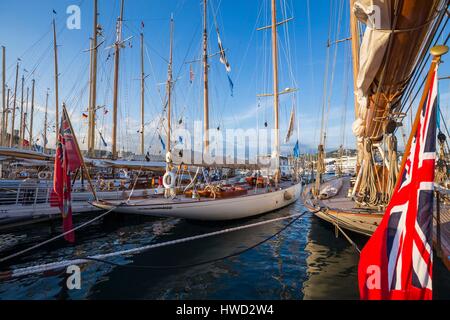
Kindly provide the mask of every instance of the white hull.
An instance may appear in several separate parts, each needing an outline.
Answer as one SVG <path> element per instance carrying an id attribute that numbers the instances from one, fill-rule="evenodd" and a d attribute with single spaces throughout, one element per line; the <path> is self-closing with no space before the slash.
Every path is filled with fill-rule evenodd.
<path id="1" fill-rule="evenodd" d="M 225 199 L 203 199 L 199 201 L 185 198 L 172 200 L 155 198 L 142 200 L 133 200 L 126 204 L 112 201 L 101 201 L 92 203 L 97 207 L 108 210 L 113 209 L 119 212 L 125 213 L 147 215 L 163 217 L 172 217 L 196 220 L 213 221 L 221 221 L 247 218 L 279 209 L 291 204 L 299 199 L 302 189 L 302 184 L 300 183 L 294 185 L 290 185 L 278 191 L 266 193 L 251 194 L 251 189 L 248 195 Z"/>

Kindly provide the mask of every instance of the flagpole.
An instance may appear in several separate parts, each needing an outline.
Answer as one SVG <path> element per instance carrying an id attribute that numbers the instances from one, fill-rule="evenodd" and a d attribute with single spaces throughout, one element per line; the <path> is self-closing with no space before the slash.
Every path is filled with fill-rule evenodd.
<path id="1" fill-rule="evenodd" d="M 441 56 L 448 52 L 448 46 L 435 46 L 430 49 L 430 52 L 433 58 L 428 74 L 422 97 L 421 98 L 416 115 L 407 144 L 405 147 L 404 155 L 405 155 L 409 152 L 411 145 L 413 139 L 417 130 L 420 121 L 420 117 L 423 107 L 428 96 L 428 92 L 430 88 L 431 84 L 433 80 L 433 72 L 439 64 L 441 60 Z M 398 175 L 399 175 L 403 172 L 408 156 L 403 156 L 402 161 Z M 397 178 L 397 185 L 401 179 L 399 176 Z"/>
<path id="2" fill-rule="evenodd" d="M 75 134 L 69 117 L 66 108 L 65 103 L 63 103 L 62 108 L 69 125 L 70 129 L 73 134 L 74 142 L 75 140 L 76 150 L 78 155 L 81 160 L 82 166 L 84 170 L 86 173 L 91 190 L 96 200 L 98 200 L 91 178 L 88 170 L 83 157 Z M 61 125 L 63 125 L 62 122 Z"/>

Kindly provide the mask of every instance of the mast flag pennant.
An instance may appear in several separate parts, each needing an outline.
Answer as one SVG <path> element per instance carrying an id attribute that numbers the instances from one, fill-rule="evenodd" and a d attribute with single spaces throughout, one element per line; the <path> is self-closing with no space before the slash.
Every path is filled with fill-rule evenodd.
<path id="1" fill-rule="evenodd" d="M 227 73 L 230 73 L 231 71 L 231 67 L 226 57 L 224 48 L 223 47 L 219 32 L 218 28 L 217 30 L 216 28 L 218 40 L 218 44 L 220 55 L 220 62 L 225 66 Z"/>
<path id="2" fill-rule="evenodd" d="M 422 108 L 417 117 L 418 124 L 415 131 L 411 133 L 412 137 L 410 145 L 404 154 L 405 159 L 392 197 L 386 209 L 382 222 L 361 252 L 358 272 L 360 295 L 361 299 L 403 299 L 407 300 L 432 299 L 432 270 L 433 264 L 432 241 L 433 195 L 436 143 L 437 84 L 437 65 L 429 76 L 429 88 L 426 93 Z"/>
<path id="3" fill-rule="evenodd" d="M 189 73 L 189 77 L 191 85 L 192 84 L 194 80 L 195 75 L 192 67 L 192 63 L 190 66 Z"/>
<path id="4" fill-rule="evenodd" d="M 293 154 L 295 158 L 299 158 L 300 156 L 299 143 L 298 139 L 295 145 L 293 150 Z"/>
<path id="5" fill-rule="evenodd" d="M 73 229 L 71 201 L 71 174 L 81 168 L 83 161 L 78 151 L 78 145 L 65 108 L 63 108 L 60 129 L 58 137 L 54 167 L 54 182 L 53 189 L 51 193 L 51 205 L 59 207 L 61 211 L 63 220 L 63 231 L 66 232 Z M 75 242 L 75 237 L 74 232 L 71 232 L 64 236 L 66 240 L 70 242 Z"/>

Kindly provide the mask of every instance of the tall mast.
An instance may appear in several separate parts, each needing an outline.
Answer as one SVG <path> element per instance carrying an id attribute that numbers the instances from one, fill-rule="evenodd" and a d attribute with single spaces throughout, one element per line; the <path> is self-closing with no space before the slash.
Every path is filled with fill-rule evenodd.
<path id="1" fill-rule="evenodd" d="M 357 82 L 359 70 L 359 62 L 360 58 L 359 55 L 360 41 L 360 37 L 358 27 L 358 22 L 356 17 L 353 11 L 355 0 L 349 0 L 350 8 L 350 22 L 351 44 L 352 54 L 353 76 L 353 82 L 354 90 L 356 93 L 357 86 Z M 363 146 L 361 142 L 356 142 L 357 155 L 356 168 L 357 174 L 361 166 L 362 156 L 362 150 Z M 354 109 L 355 117 L 358 118 L 359 114 L 359 107 L 358 102 L 355 95 L 354 97 Z"/>
<path id="2" fill-rule="evenodd" d="M 24 102 L 24 84 L 25 80 L 24 75 L 22 75 L 21 82 L 21 97 L 20 114 L 19 133 L 19 148 L 22 148 L 23 146 L 23 130 L 24 112 L 23 108 Z"/>
<path id="3" fill-rule="evenodd" d="M 358 27 L 358 22 L 356 17 L 353 11 L 355 0 L 350 0 L 350 26 L 352 50 L 353 75 L 354 89 L 356 91 L 359 66 L 359 49 L 360 45 Z M 358 117 L 358 103 L 356 99 L 354 99 L 355 116 Z"/>
<path id="4" fill-rule="evenodd" d="M 173 34 L 174 26 L 173 15 L 171 16 L 170 29 L 170 52 L 168 69 L 167 92 L 168 98 L 167 121 L 168 121 L 167 138 L 167 151 L 170 152 L 171 148 L 171 116 L 172 88 L 173 76 L 172 72 L 173 68 L 172 69 L 173 63 Z"/>
<path id="5" fill-rule="evenodd" d="M 112 159 L 117 159 L 117 122 L 118 102 L 119 68 L 120 49 L 122 45 L 122 27 L 124 4 L 124 0 L 122 0 L 121 3 L 120 17 L 118 18 L 116 28 L 116 41 L 114 45 L 115 52 L 114 73 L 114 86 L 113 109 L 113 118 L 112 141 Z"/>
<path id="6" fill-rule="evenodd" d="M 98 35 L 98 1 L 94 0 L 94 10 L 93 29 L 93 33 L 91 41 L 92 46 L 91 51 L 90 85 L 89 117 L 88 142 L 88 153 L 89 157 L 95 157 L 95 125 L 96 103 L 97 79 L 97 71 Z"/>
<path id="7" fill-rule="evenodd" d="M 17 62 L 16 69 L 15 85 L 14 90 L 14 96 L 12 112 L 11 125 L 11 130 L 10 134 L 9 147 L 13 147 L 14 143 L 14 139 L 15 121 L 15 117 L 16 103 L 17 92 L 18 78 L 19 66 L 19 62 Z"/>
<path id="8" fill-rule="evenodd" d="M 203 58 L 204 80 L 204 138 L 204 153 L 207 153 L 209 150 L 209 137 L 208 133 L 209 129 L 209 106 L 208 83 L 208 46 L 207 41 L 208 43 L 207 24 L 207 0 L 203 0 L 203 32 Z"/>
<path id="9" fill-rule="evenodd" d="M 33 79 L 32 82 L 32 86 L 31 101 L 30 120 L 29 134 L 29 138 L 30 148 L 32 147 L 33 131 L 33 125 L 34 107 L 35 89 L 35 79 Z"/>
<path id="10" fill-rule="evenodd" d="M 274 108 L 274 117 L 275 141 L 274 146 L 276 154 L 276 166 L 274 178 L 276 184 L 279 182 L 280 175 L 279 158 L 280 154 L 279 139 L 279 96 L 278 73 L 278 54 L 277 31 L 277 23 L 276 4 L 276 0 L 271 0 L 272 22 L 272 27 L 271 25 L 272 33 L 272 53 L 273 75 L 273 86 Z"/>
<path id="11" fill-rule="evenodd" d="M 145 136 L 144 129 L 144 123 L 145 107 L 145 103 L 144 99 L 145 95 L 145 80 L 144 59 L 144 35 L 142 31 L 140 35 L 141 55 L 141 114 L 140 143 L 140 151 L 141 155 L 144 155 L 144 144 L 145 146 L 144 137 Z"/>
<path id="12" fill-rule="evenodd" d="M 55 129 L 56 137 L 58 137 L 59 131 L 59 106 L 58 85 L 58 54 L 57 50 L 56 29 L 56 25 L 54 17 L 52 22 L 53 26 L 54 54 L 54 71 L 55 93 L 55 118 L 56 116 L 55 123 Z"/>
<path id="13" fill-rule="evenodd" d="M 11 90 L 9 87 L 7 90 L 6 111 L 5 109 L 5 119 L 4 136 L 4 146 L 5 146 L 9 143 L 7 140 L 7 132 L 9 115 L 10 111 L 9 106 L 10 94 Z"/>
<path id="14" fill-rule="evenodd" d="M 44 119 L 44 136 L 43 147 L 44 153 L 46 152 L 47 138 L 48 120 L 48 105 L 49 93 L 49 89 L 47 89 L 46 96 L 45 112 Z"/>
<path id="15" fill-rule="evenodd" d="M 27 124 L 28 111 L 29 101 L 29 88 L 27 85 L 26 92 L 26 99 L 23 119 L 22 138 L 22 146 L 24 146 L 25 137 Z"/>
<path id="16" fill-rule="evenodd" d="M 6 106 L 6 50 L 5 46 L 2 46 L 2 115 L 1 124 L 2 124 L 0 136 L 0 145 L 3 145 L 4 143 L 6 132 L 5 121 L 6 111 L 7 113 Z"/>

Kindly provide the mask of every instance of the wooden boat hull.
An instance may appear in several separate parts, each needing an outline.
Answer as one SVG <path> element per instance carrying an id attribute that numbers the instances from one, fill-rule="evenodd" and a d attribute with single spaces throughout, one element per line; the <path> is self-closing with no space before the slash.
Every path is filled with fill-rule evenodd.
<path id="1" fill-rule="evenodd" d="M 331 210 L 322 210 L 322 211 L 313 212 L 317 217 L 333 224 L 337 224 L 341 228 L 370 237 L 374 232 L 381 222 L 383 215 L 382 213 L 359 213 L 339 212 Z"/>
<path id="2" fill-rule="evenodd" d="M 112 210 L 123 213 L 147 215 L 153 216 L 182 218 L 194 220 L 213 221 L 222 221 L 240 219 L 246 218 L 262 214 L 282 208 L 291 204 L 298 200 L 302 191 L 302 184 L 298 183 L 274 192 L 251 194 L 233 198 L 200 200 L 184 199 L 148 199 L 123 203 L 112 201 L 96 201 L 92 203 L 96 207 L 107 210 Z"/>
<path id="3" fill-rule="evenodd" d="M 339 184 L 341 187 L 338 194 L 328 199 L 322 199 L 316 200 L 312 198 L 310 193 L 306 192 L 311 186 L 306 187 L 303 195 L 303 199 L 305 207 L 316 215 L 317 217 L 341 228 L 347 230 L 367 236 L 371 236 L 381 222 L 384 212 L 372 211 L 356 208 L 352 200 L 347 197 L 349 187 L 350 187 L 348 176 L 347 178 L 340 178 L 329 181 L 323 185 L 326 186 L 327 184 L 334 185 L 340 180 Z"/>

